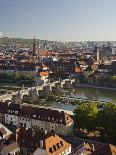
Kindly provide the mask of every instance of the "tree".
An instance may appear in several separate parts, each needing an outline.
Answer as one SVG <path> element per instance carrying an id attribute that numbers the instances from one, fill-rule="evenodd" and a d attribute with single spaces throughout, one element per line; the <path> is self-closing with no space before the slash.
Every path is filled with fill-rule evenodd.
<path id="1" fill-rule="evenodd" d="M 88 104 L 83 104 L 79 106 L 80 107 L 76 109 L 75 112 L 74 127 L 74 129 L 84 129 L 82 130 L 86 129 L 88 133 L 89 132 L 94 131 L 96 129 L 97 117 L 98 112 L 97 105 L 93 103 L 86 103 Z"/>
<path id="2" fill-rule="evenodd" d="M 111 103 L 107 103 L 106 105 L 105 103 L 103 110 L 99 111 L 98 118 L 98 124 L 99 130 L 102 140 L 112 143 L 115 143 L 116 145 L 116 105 L 115 105 Z"/>

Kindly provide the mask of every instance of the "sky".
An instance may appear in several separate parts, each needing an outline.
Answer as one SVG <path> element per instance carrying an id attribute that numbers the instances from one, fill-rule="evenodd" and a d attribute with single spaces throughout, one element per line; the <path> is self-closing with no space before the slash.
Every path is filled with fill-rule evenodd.
<path id="1" fill-rule="evenodd" d="M 106 41 L 104 40 L 111 41 L 116 40 L 116 0 L 0 0 L 0 36 L 16 37 L 29 38 L 33 38 L 34 36 L 37 38 L 42 39 L 62 41 L 76 41 L 95 40 Z"/>

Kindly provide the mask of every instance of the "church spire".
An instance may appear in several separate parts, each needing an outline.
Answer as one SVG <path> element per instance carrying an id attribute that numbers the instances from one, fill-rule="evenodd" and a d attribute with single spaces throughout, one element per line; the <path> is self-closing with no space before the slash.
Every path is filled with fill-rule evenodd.
<path id="1" fill-rule="evenodd" d="M 33 46 L 33 52 L 36 52 L 36 46 L 35 37 L 34 35 Z"/>

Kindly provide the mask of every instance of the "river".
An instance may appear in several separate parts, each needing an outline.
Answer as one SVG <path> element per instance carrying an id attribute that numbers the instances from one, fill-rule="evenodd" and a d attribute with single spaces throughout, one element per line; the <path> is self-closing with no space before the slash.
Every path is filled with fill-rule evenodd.
<path id="1" fill-rule="evenodd" d="M 71 97 L 86 99 L 91 100 L 105 101 L 110 102 L 116 103 L 116 90 L 111 90 L 98 88 L 94 88 L 88 87 L 80 86 L 77 88 L 72 90 L 68 90 L 67 95 Z"/>

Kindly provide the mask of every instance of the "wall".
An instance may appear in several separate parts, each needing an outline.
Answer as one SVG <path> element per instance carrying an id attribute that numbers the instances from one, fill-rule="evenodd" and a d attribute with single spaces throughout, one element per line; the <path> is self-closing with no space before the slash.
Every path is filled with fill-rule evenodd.
<path id="1" fill-rule="evenodd" d="M 5 114 L 4 113 L 0 113 L 0 123 L 4 124 L 5 122 Z"/>
<path id="2" fill-rule="evenodd" d="M 18 116 L 13 115 L 9 114 L 5 114 L 5 123 L 7 124 L 18 125 Z"/>

